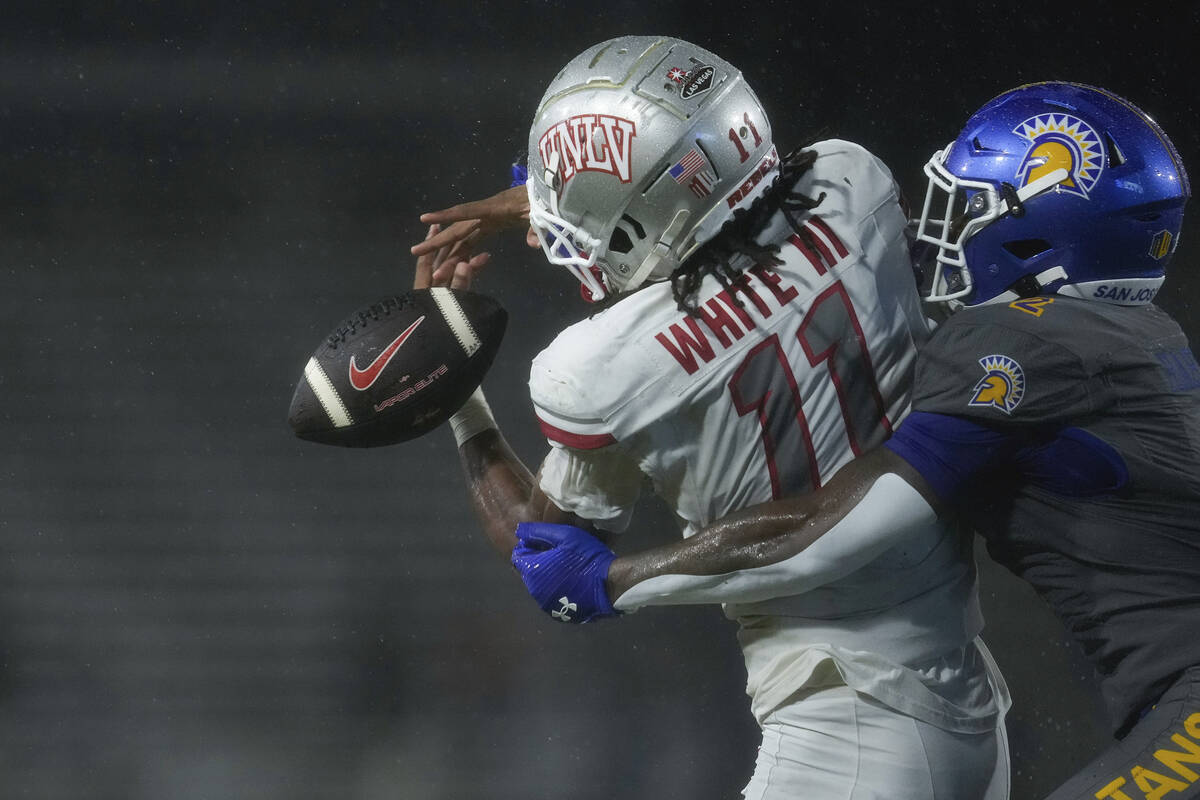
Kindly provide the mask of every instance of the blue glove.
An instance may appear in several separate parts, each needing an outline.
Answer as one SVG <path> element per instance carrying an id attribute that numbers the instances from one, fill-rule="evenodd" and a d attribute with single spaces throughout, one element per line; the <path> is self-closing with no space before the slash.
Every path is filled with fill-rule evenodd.
<path id="1" fill-rule="evenodd" d="M 544 611 L 562 622 L 580 624 L 596 619 L 617 614 L 608 598 L 605 583 L 611 563 L 617 556 L 597 538 L 577 527 L 547 523 L 519 523 L 516 532 L 518 543 L 512 552 L 511 563 L 519 571 L 530 594 Z"/>
<path id="2" fill-rule="evenodd" d="M 528 169 L 526 165 L 520 162 L 511 164 L 511 181 L 509 189 L 519 186 L 525 186 L 528 178 Z"/>

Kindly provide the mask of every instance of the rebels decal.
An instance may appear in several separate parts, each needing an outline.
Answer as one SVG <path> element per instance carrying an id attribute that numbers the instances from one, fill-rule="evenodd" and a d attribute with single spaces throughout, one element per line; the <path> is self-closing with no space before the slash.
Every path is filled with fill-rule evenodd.
<path id="1" fill-rule="evenodd" d="M 610 115 L 598 114 L 584 114 L 571 117 L 554 125 L 540 137 L 539 148 L 543 163 L 552 164 L 551 155 L 559 153 L 560 187 L 564 186 L 578 172 L 594 171 L 612 174 L 625 184 L 631 180 L 631 160 L 633 139 L 636 135 L 636 125 L 632 121 Z"/>
<path id="2" fill-rule="evenodd" d="M 778 155 L 776 149 L 772 148 L 741 185 L 726 197 L 726 203 L 730 209 L 739 207 L 752 193 L 762 180 L 778 164 Z"/>
<path id="3" fill-rule="evenodd" d="M 841 260 L 849 256 L 849 251 L 826 222 L 822 219 L 815 216 L 804 222 L 798 233 L 792 235 L 788 241 L 804 255 L 819 275 L 824 275 Z"/>

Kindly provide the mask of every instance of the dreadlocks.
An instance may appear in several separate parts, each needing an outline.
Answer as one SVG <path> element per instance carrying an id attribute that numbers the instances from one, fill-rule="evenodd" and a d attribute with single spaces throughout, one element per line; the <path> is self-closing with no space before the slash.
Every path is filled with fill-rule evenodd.
<path id="1" fill-rule="evenodd" d="M 697 312 L 697 295 L 704 276 L 712 274 L 727 291 L 743 270 L 733 265 L 735 255 L 746 255 L 755 265 L 776 266 L 782 263 L 778 256 L 779 245 L 763 246 L 754 241 L 777 210 L 781 210 L 794 232 L 808 244 L 812 245 L 812 236 L 796 217 L 796 213 L 813 209 L 824 199 L 824 192 L 815 199 L 792 191 L 800 178 L 810 169 L 816 158 L 816 151 L 798 148 L 784 157 L 779 173 L 770 187 L 747 208 L 735 210 L 733 216 L 712 239 L 702 245 L 670 275 L 673 295 L 680 310 L 694 316 Z"/>

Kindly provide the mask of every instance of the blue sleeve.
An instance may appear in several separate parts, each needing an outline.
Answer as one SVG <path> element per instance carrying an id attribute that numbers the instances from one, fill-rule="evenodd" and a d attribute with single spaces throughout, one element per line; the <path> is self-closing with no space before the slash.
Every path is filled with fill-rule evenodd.
<path id="1" fill-rule="evenodd" d="M 1026 436 L 1016 431 L 991 428 L 965 418 L 915 410 L 907 417 L 884 446 L 902 458 L 918 471 L 943 502 L 951 503 L 957 499 L 961 488 L 980 473 L 1009 461 L 1025 442 Z"/>
<path id="2" fill-rule="evenodd" d="M 943 502 L 950 504 L 962 498 L 962 487 L 984 472 L 1003 466 L 1011 476 L 1059 495 L 1075 497 L 1093 496 L 1119 491 L 1129 483 L 1129 472 L 1123 456 L 1109 443 L 1080 428 L 1068 427 L 1054 429 L 990 427 L 963 417 L 914 410 L 903 422 L 885 446 L 917 470 Z"/>

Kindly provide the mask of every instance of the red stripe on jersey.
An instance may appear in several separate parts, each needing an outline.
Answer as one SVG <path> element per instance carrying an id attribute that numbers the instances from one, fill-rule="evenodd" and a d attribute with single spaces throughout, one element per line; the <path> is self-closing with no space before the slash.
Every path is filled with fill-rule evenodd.
<path id="1" fill-rule="evenodd" d="M 582 434 L 570 432 L 556 427 L 538 417 L 540 429 L 547 439 L 575 449 L 584 450 L 597 449 L 615 444 L 617 440 L 610 434 Z"/>

